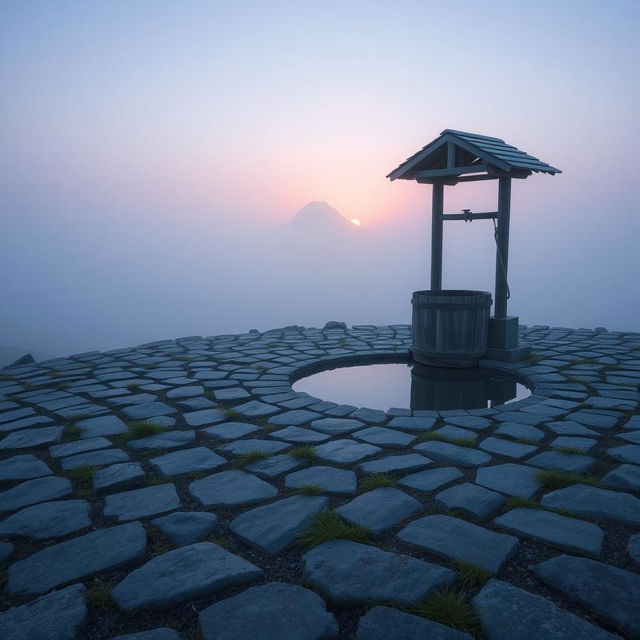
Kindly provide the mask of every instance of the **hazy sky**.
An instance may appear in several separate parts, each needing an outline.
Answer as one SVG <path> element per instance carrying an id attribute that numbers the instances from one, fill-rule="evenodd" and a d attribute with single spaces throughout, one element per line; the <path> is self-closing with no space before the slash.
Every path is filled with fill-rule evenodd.
<path id="1" fill-rule="evenodd" d="M 500 137 L 564 171 L 555 177 L 537 175 L 513 185 L 510 268 L 511 312 L 527 323 L 640 330 L 639 235 L 636 152 L 639 143 L 640 2 L 612 1 L 363 2 L 93 1 L 0 1 L 0 343 L 57 354 L 130 345 L 158 338 L 262 329 L 288 324 L 320 325 L 331 319 L 373 324 L 410 321 L 410 290 L 428 287 L 430 186 L 384 179 L 392 168 L 448 127 Z M 358 217 L 372 240 L 347 252 L 335 252 L 320 238 L 313 252 L 283 246 L 277 229 L 310 200 L 325 200 L 348 218 Z M 450 223 L 445 228 L 444 286 L 493 290 L 494 251 L 490 222 Z M 446 189 L 446 211 L 494 209 L 495 185 L 480 184 Z"/>

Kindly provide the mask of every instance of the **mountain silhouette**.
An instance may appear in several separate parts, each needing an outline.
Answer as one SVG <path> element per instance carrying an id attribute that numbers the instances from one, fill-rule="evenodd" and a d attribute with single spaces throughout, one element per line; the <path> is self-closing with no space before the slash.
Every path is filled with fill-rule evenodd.
<path id="1" fill-rule="evenodd" d="M 286 226 L 293 231 L 314 234 L 357 234 L 360 230 L 336 210 L 327 203 L 323 201 L 312 201 L 299 210 Z"/>

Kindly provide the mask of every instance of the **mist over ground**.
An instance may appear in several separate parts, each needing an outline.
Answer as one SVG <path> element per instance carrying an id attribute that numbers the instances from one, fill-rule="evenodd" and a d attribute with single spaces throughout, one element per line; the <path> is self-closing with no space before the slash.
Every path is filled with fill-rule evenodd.
<path id="1" fill-rule="evenodd" d="M 640 331 L 637 180 L 632 162 L 640 137 L 637 115 L 639 46 L 633 27 L 640 15 L 636 2 L 618 2 L 614 9 L 582 2 L 521 4 L 490 2 L 481 11 L 470 1 L 455 10 L 402 1 L 394 8 L 349 8 L 330 2 L 320 10 L 314 3 L 275 3 L 269 9 L 248 1 L 231 8 L 205 3 L 140 2 L 90 6 L 79 2 L 41 3 L 6 2 L 0 11 L 0 84 L 4 94 L 0 136 L 0 345 L 53 356 L 128 346 L 157 339 L 261 330 L 293 324 L 319 327 L 329 320 L 368 324 L 409 323 L 411 291 L 429 287 L 430 186 L 384 179 L 388 172 L 447 127 L 500 137 L 564 171 L 556 177 L 537 175 L 513 183 L 509 278 L 512 294 L 508 310 L 525 323 Z M 445 223 L 444 287 L 494 290 L 495 250 L 491 221 Z M 495 210 L 497 186 L 486 183 L 445 188 L 445 212 Z M 360 218 L 362 227 L 288 226 L 296 213 L 310 201 L 325 201 L 347 219 Z M 502 32 L 475 56 L 477 31 L 490 25 Z M 452 28 L 461 47 L 446 47 Z"/>

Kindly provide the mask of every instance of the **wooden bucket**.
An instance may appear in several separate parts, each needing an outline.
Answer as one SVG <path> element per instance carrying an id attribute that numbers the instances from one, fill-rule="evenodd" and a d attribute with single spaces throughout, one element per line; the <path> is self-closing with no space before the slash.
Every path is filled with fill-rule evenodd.
<path id="1" fill-rule="evenodd" d="M 487 292 L 462 290 L 414 291 L 412 298 L 412 352 L 414 360 L 427 365 L 443 367 L 461 368 L 477 366 L 478 360 L 484 356 L 487 350 L 489 313 L 492 302 L 491 294 Z"/>

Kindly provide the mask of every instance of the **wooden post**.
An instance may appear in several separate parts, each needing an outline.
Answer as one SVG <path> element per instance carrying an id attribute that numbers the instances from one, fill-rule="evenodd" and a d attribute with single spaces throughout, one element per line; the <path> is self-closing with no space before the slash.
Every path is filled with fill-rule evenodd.
<path id="1" fill-rule="evenodd" d="M 497 240 L 496 263 L 495 296 L 494 318 L 507 318 L 507 298 L 508 292 L 507 277 L 509 242 L 510 209 L 511 187 L 511 178 L 505 177 L 499 178 L 498 202 Z"/>
<path id="2" fill-rule="evenodd" d="M 431 290 L 442 290 L 442 259 L 443 237 L 443 222 L 442 218 L 444 202 L 444 185 L 441 183 L 434 183 L 432 193 L 432 227 L 431 250 Z"/>

